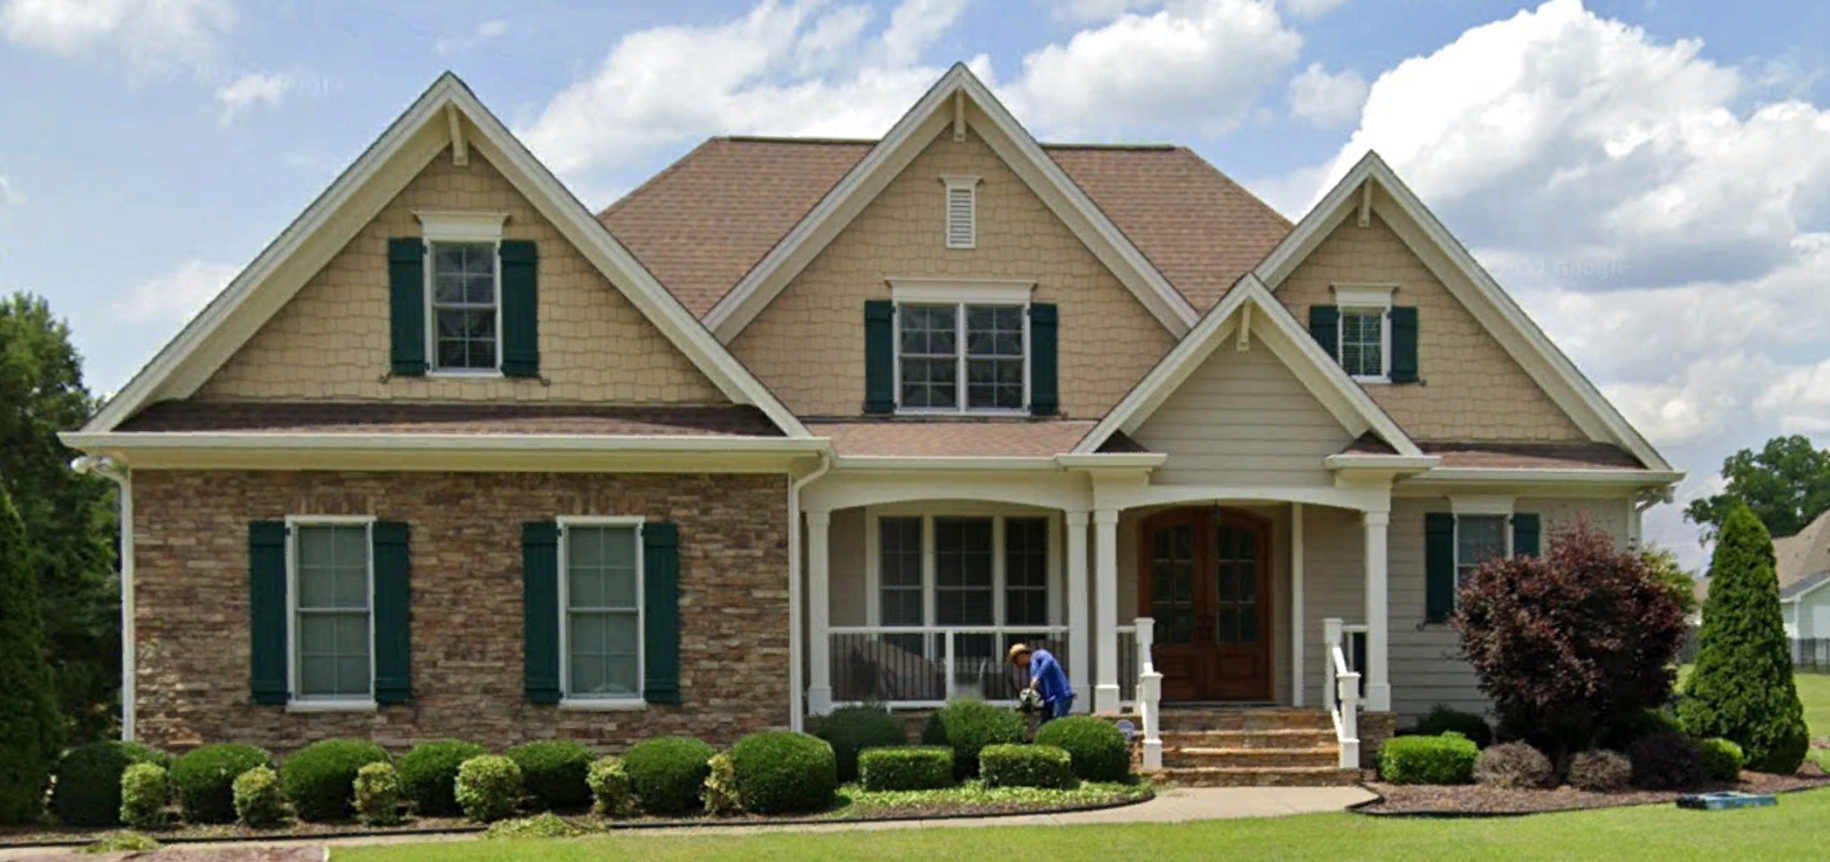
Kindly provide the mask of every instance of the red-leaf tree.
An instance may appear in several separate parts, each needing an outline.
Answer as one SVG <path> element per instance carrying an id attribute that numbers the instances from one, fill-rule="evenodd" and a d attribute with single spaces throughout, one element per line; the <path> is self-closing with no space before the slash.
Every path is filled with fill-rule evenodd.
<path id="1" fill-rule="evenodd" d="M 1672 663 L 1686 633 L 1681 608 L 1639 555 L 1618 549 L 1610 537 L 1583 521 L 1553 535 L 1548 555 L 1497 560 L 1482 567 L 1462 584 L 1454 626 L 1460 636 L 1462 655 L 1478 672 L 1480 689 L 1493 701 L 1503 737 L 1525 739 L 1554 757 L 1588 747 L 1603 730 L 1646 709 L 1659 707 L 1669 700 L 1673 686 Z"/>

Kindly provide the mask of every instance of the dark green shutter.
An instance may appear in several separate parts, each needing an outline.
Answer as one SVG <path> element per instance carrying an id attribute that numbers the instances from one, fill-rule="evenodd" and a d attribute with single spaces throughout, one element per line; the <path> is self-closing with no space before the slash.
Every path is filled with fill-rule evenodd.
<path id="1" fill-rule="evenodd" d="M 525 522 L 523 528 L 524 583 L 525 697 L 533 704 L 557 704 L 561 697 L 559 673 L 559 633 L 558 552 L 559 530 L 555 521 Z"/>
<path id="2" fill-rule="evenodd" d="M 1058 367 L 1058 310 L 1055 304 L 1038 303 L 1029 305 L 1031 362 L 1031 399 L 1030 412 L 1035 416 L 1053 416 L 1059 412 Z"/>
<path id="3" fill-rule="evenodd" d="M 509 377 L 531 378 L 539 376 L 537 260 L 537 248 L 534 242 L 505 240 L 500 243 L 501 283 L 502 294 L 501 301 L 502 373 Z"/>
<path id="4" fill-rule="evenodd" d="M 893 413 L 896 405 L 895 380 L 895 342 L 894 303 L 886 300 L 870 300 L 865 303 L 865 353 L 866 395 L 864 409 L 866 413 Z"/>
<path id="5" fill-rule="evenodd" d="M 671 523 L 647 523 L 642 526 L 644 565 L 644 700 L 654 704 L 677 704 L 681 703 L 680 654 L 680 576 L 678 527 Z"/>
<path id="6" fill-rule="evenodd" d="M 1541 517 L 1535 513 L 1517 513 L 1512 516 L 1513 544 L 1514 556 L 1533 557 L 1540 555 Z"/>
<path id="7" fill-rule="evenodd" d="M 282 521 L 257 521 L 249 523 L 249 586 L 251 651 L 250 684 L 253 703 L 263 705 L 284 705 L 289 699 L 288 672 L 287 579 L 287 525 Z"/>
<path id="8" fill-rule="evenodd" d="M 425 279 L 425 244 L 420 238 L 395 238 L 389 240 L 391 364 L 392 374 L 398 376 L 423 376 L 427 370 L 426 345 L 427 341 Z"/>
<path id="9" fill-rule="evenodd" d="M 1454 612 L 1456 587 L 1455 550 L 1455 517 L 1448 513 L 1427 513 L 1425 517 L 1425 534 L 1426 621 L 1433 623 L 1446 622 Z"/>
<path id="10" fill-rule="evenodd" d="M 1339 310 L 1337 306 L 1316 305 L 1309 308 L 1309 328 L 1312 336 L 1328 355 L 1338 361 L 1339 357 Z"/>
<path id="11" fill-rule="evenodd" d="M 1419 382 L 1418 359 L 1418 311 L 1416 307 L 1393 307 L 1390 312 L 1392 354 L 1391 359 L 1391 382 L 1395 384 L 1410 384 Z"/>
<path id="12" fill-rule="evenodd" d="M 373 609 L 375 656 L 375 699 L 380 705 L 411 703 L 410 621 L 410 578 L 409 527 L 406 523 L 382 521 L 374 524 L 372 530 L 374 577 Z"/>

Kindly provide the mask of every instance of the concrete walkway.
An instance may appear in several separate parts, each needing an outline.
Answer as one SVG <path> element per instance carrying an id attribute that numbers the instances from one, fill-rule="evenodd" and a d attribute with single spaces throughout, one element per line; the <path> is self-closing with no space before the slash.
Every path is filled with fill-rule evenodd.
<path id="1" fill-rule="evenodd" d="M 1376 798 L 1371 792 L 1359 787 L 1290 788 L 1191 788 L 1166 790 L 1147 803 L 1099 811 L 1002 817 L 880 822 L 844 822 L 773 826 L 691 827 L 630 830 L 621 834 L 644 835 L 717 835 L 789 832 L 871 831 L 917 828 L 953 828 L 1186 822 L 1191 821 L 1258 818 L 1341 811 L 1350 805 Z M 164 852 L 134 856 L 135 860 L 164 860 L 174 850 L 181 850 L 184 862 L 197 859 L 218 862 L 217 856 L 233 852 L 235 862 L 288 862 L 308 856 L 323 858 L 321 850 L 310 854 L 299 853 L 304 848 L 478 840 L 478 833 L 447 835 L 402 835 L 216 845 L 180 845 Z M 97 859 L 60 854 L 65 851 L 0 849 L 0 860 Z M 255 848 L 290 851 L 283 855 L 249 854 Z"/>

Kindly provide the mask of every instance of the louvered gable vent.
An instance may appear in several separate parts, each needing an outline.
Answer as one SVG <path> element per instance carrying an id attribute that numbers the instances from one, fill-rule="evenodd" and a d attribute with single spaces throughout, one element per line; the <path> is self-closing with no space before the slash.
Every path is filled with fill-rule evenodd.
<path id="1" fill-rule="evenodd" d="M 976 247 L 976 187 L 980 181 L 979 177 L 943 176 L 946 190 L 946 247 L 950 249 L 972 249 Z"/>

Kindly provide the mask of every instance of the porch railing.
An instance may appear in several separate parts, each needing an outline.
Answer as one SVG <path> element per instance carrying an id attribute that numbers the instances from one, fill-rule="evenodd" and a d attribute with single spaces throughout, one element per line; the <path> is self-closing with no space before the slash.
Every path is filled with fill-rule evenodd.
<path id="1" fill-rule="evenodd" d="M 1139 653 L 1137 637 L 1139 628 L 1135 625 L 1121 625 L 1116 627 L 1118 654 L 1118 682 L 1120 694 L 1120 707 L 1136 709 L 1139 703 L 1139 675 L 1142 669 L 1143 660 Z"/>
<path id="2" fill-rule="evenodd" d="M 832 690 L 834 703 L 876 703 L 905 708 L 937 707 L 954 697 L 970 697 L 1013 705 L 1028 679 L 1007 661 L 1008 647 L 1019 642 L 1051 651 L 1072 680 L 1077 669 L 1069 666 L 1069 629 L 1065 626 L 855 626 L 829 628 Z"/>
<path id="3" fill-rule="evenodd" d="M 1361 697 L 1360 674 L 1347 658 L 1354 651 L 1351 640 L 1355 634 L 1363 635 L 1367 628 L 1363 625 L 1348 625 L 1338 618 L 1329 618 L 1324 621 L 1324 641 L 1328 657 L 1325 663 L 1324 706 L 1331 714 L 1340 752 L 1339 767 L 1357 769 L 1360 765 L 1358 726 L 1358 710 Z"/>
<path id="4" fill-rule="evenodd" d="M 1154 619 L 1146 617 L 1136 618 L 1133 640 L 1137 661 L 1137 677 L 1136 700 L 1143 727 L 1143 770 L 1157 771 L 1163 768 L 1163 749 L 1159 725 L 1159 715 L 1162 675 L 1154 670 L 1153 655 Z"/>

